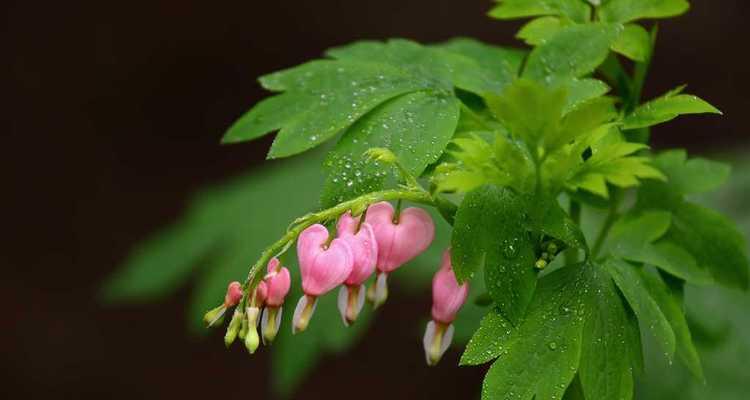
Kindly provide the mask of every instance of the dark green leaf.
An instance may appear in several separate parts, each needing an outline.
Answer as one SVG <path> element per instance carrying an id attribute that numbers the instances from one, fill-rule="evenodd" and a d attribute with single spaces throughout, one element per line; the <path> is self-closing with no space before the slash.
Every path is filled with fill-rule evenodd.
<path id="1" fill-rule="evenodd" d="M 586 297 L 588 312 L 583 331 L 581 358 L 578 373 L 586 399 L 610 399 L 631 400 L 633 395 L 633 379 L 630 350 L 635 345 L 640 346 L 640 342 L 634 343 L 628 334 L 629 324 L 627 311 L 611 278 L 597 266 L 587 264 L 586 269 L 590 286 Z"/>
<path id="2" fill-rule="evenodd" d="M 604 21 L 615 22 L 627 22 L 644 18 L 660 18 L 676 16 L 688 11 L 689 5 L 686 0 L 610 0 L 603 1 L 598 13 L 599 17 Z"/>
<path id="3" fill-rule="evenodd" d="M 641 329 L 647 328 L 660 346 L 667 358 L 671 359 L 675 351 L 676 341 L 674 331 L 657 303 L 651 296 L 647 289 L 637 268 L 639 268 L 618 259 L 607 259 L 602 266 L 608 271 L 628 302 L 638 319 Z"/>
<path id="4" fill-rule="evenodd" d="M 523 26 L 515 36 L 530 45 L 535 46 L 545 42 L 560 31 L 565 26 L 570 24 L 566 21 L 560 18 L 551 16 L 547 16 L 534 19 Z"/>
<path id="5" fill-rule="evenodd" d="M 456 215 L 452 240 L 452 257 L 453 267 L 457 277 L 461 281 L 470 278 L 474 272 L 483 267 L 487 289 L 503 315 L 514 324 L 522 318 L 531 299 L 536 285 L 536 277 L 533 265 L 536 260 L 533 249 L 523 224 L 525 208 L 520 198 L 510 190 L 490 185 L 485 185 L 474 190 L 466 195 Z"/>
<path id="6" fill-rule="evenodd" d="M 565 243 L 568 247 L 582 249 L 588 254 L 589 250 L 584 237 L 583 233 L 580 228 L 560 206 L 556 200 L 545 203 L 544 208 L 545 211 L 541 221 L 540 227 L 542 232 L 547 235 L 555 238 Z"/>
<path id="7" fill-rule="evenodd" d="M 389 149 L 396 155 L 403 166 L 414 176 L 419 176 L 428 165 L 436 161 L 450 140 L 456 127 L 459 113 L 459 103 L 454 97 L 444 96 L 422 92 L 415 92 L 387 102 L 363 118 L 348 130 L 330 153 L 324 164 L 328 176 L 322 196 L 322 205 L 328 207 L 366 193 L 382 189 L 389 174 L 388 169 L 376 162 L 366 160 L 364 154 L 369 148 L 380 147 Z"/>
<path id="8" fill-rule="evenodd" d="M 540 281 L 527 315 L 522 324 L 512 331 L 507 338 L 498 338 L 498 346 L 502 347 L 500 356 L 494 363 L 485 377 L 482 393 L 482 400 L 512 398 L 521 400 L 540 399 L 560 399 L 576 373 L 581 352 L 581 339 L 585 307 L 580 294 L 588 290 L 586 280 L 579 267 L 566 267 L 544 276 Z"/>
<path id="9" fill-rule="evenodd" d="M 594 71 L 606 58 L 610 47 L 619 36 L 622 30 L 622 26 L 617 24 L 592 23 L 583 25 L 574 25 L 563 28 L 559 32 L 544 43 L 534 48 L 527 61 L 523 76 L 550 84 L 562 83 L 574 78 L 582 77 Z"/>
<path id="10" fill-rule="evenodd" d="M 479 365 L 490 361 L 508 352 L 501 344 L 509 339 L 513 326 L 496 310 L 491 309 L 484 317 L 481 322 L 479 327 L 473 335 L 468 343 L 460 361 L 460 365 Z"/>
<path id="11" fill-rule="evenodd" d="M 643 280 L 647 289 L 662 311 L 670 323 L 676 338 L 676 352 L 677 356 L 698 379 L 704 380 L 700 359 L 697 351 L 693 343 L 690 331 L 679 294 L 674 292 L 658 275 L 642 270 L 641 273 Z"/>

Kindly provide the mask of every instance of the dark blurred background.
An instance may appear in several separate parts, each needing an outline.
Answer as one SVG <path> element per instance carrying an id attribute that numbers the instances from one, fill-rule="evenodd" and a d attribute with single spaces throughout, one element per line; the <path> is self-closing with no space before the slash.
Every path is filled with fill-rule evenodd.
<path id="1" fill-rule="evenodd" d="M 0 283 L 1 398 L 165 398 L 169 397 L 272 398 L 268 383 L 268 354 L 262 352 L 250 361 L 241 351 L 224 352 L 218 333 L 203 341 L 191 337 L 185 328 L 184 299 L 191 289 L 187 287 L 169 301 L 143 306 L 104 307 L 95 298 L 102 281 L 119 265 L 136 242 L 181 215 L 189 195 L 200 187 L 246 171 L 262 162 L 271 138 L 241 145 L 221 146 L 217 142 L 230 123 L 264 95 L 255 77 L 320 56 L 324 49 L 359 39 L 405 37 L 424 42 L 442 41 L 454 36 L 471 36 L 494 44 L 521 45 L 512 38 L 520 24 L 495 21 L 483 16 L 492 4 L 489 0 L 273 1 L 216 2 L 164 0 L 144 2 L 55 2 L 19 1 L 6 3 L 3 24 L 5 119 L 3 185 L 5 247 L 0 256 L 4 269 Z M 696 0 L 689 14 L 662 23 L 652 72 L 647 83 L 646 97 L 655 96 L 680 84 L 719 107 L 726 116 L 692 116 L 654 129 L 655 147 L 682 146 L 694 153 L 739 153 L 748 142 L 745 129 L 750 101 L 746 59 L 750 2 L 738 0 Z M 375 329 L 349 354 L 328 358 L 293 395 L 294 399 L 345 398 L 347 392 L 361 399 L 464 398 L 465 390 L 475 390 L 481 382 L 482 368 L 454 368 L 457 355 L 452 353 L 438 369 L 423 369 L 421 350 L 411 332 L 399 332 L 398 324 L 419 318 L 428 307 L 429 295 L 417 297 L 396 292 L 389 313 L 379 316 Z"/>

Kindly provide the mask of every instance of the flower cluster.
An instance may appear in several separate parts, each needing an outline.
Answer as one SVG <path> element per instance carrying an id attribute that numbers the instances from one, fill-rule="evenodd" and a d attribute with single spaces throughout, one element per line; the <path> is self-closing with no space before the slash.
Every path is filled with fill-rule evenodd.
<path id="1" fill-rule="evenodd" d="M 397 211 L 389 202 L 383 201 L 370 205 L 359 217 L 348 211 L 338 217 L 335 236 L 322 224 L 314 224 L 303 230 L 297 238 L 297 250 L 303 294 L 295 307 L 291 332 L 297 334 L 307 328 L 314 314 L 318 298 L 339 286 L 338 307 L 343 323 L 348 326 L 355 322 L 367 299 L 376 308 L 382 305 L 388 297 L 387 279 L 390 274 L 426 250 L 433 241 L 435 232 L 434 224 L 429 214 L 420 208 L 412 207 Z M 280 325 L 282 305 L 290 287 L 290 272 L 275 257 L 268 263 L 268 273 L 256 286 L 245 293 L 237 281 L 228 286 L 224 304 L 206 314 L 206 322 L 210 325 L 220 320 L 228 308 L 239 305 L 235 311 L 225 337 L 226 344 L 230 345 L 238 335 L 252 354 L 260 344 L 256 326 L 260 323 L 263 343 L 271 343 L 275 337 Z M 445 250 L 440 268 L 433 279 L 432 319 L 428 324 L 424 338 L 424 345 L 427 363 L 432 366 L 439 360 L 450 344 L 453 331 L 452 323 L 457 313 L 466 300 L 468 284 L 459 285 L 451 267 L 449 250 Z M 373 285 L 366 289 L 365 283 L 374 273 L 375 277 Z"/>

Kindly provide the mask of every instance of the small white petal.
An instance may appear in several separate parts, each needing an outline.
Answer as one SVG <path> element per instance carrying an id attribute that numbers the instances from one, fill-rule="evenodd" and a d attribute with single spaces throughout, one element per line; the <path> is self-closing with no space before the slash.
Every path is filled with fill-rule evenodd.
<path id="1" fill-rule="evenodd" d="M 293 334 L 297 333 L 297 327 L 299 323 L 303 311 L 307 305 L 307 295 L 302 295 L 297 304 L 294 312 L 293 319 L 292 330 Z"/>
<path id="2" fill-rule="evenodd" d="M 454 332 L 454 327 L 451 323 L 444 332 L 441 343 L 440 357 L 441 356 L 446 352 L 452 341 L 453 336 Z"/>
<path id="3" fill-rule="evenodd" d="M 348 306 L 348 301 L 349 291 L 347 286 L 341 285 L 338 294 L 337 303 L 340 314 L 343 322 L 345 326 L 350 326 L 346 318 L 346 314 Z"/>
<path id="4" fill-rule="evenodd" d="M 435 331 L 435 322 L 431 320 L 428 322 L 423 339 L 423 345 L 427 364 L 430 365 L 432 364 L 430 360 L 430 349 L 432 345 L 434 339 Z"/>
<path id="5" fill-rule="evenodd" d="M 387 300 L 388 294 L 387 277 L 388 277 L 387 273 L 379 273 L 376 280 L 375 285 L 375 298 L 374 303 L 375 309 L 381 305 Z"/>
<path id="6" fill-rule="evenodd" d="M 356 304 L 356 310 L 355 310 L 357 315 L 360 313 L 364 305 L 365 301 L 365 295 L 366 289 L 365 285 L 361 285 L 358 292 L 358 296 Z"/>

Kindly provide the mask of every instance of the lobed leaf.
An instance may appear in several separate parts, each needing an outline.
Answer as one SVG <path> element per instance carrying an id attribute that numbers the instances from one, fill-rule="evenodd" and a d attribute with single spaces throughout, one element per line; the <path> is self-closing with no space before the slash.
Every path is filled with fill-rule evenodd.
<path id="1" fill-rule="evenodd" d="M 680 115 L 689 114 L 698 114 L 705 113 L 722 114 L 719 110 L 705 101 L 693 95 L 680 94 L 673 91 L 646 103 L 638 107 L 630 114 L 623 119 L 623 129 L 635 129 L 647 127 L 655 125 L 672 120 Z"/>
<path id="2" fill-rule="evenodd" d="M 677 16 L 687 11 L 689 7 L 689 3 L 685 0 L 609 0 L 603 2 L 598 11 L 598 15 L 601 20 L 609 22 L 619 22 L 623 23 L 645 18 L 660 18 Z"/>
<path id="3" fill-rule="evenodd" d="M 453 267 L 458 280 L 463 281 L 470 278 L 478 269 L 484 268 L 486 288 L 502 314 L 511 322 L 516 324 L 521 320 L 532 297 L 536 284 L 536 277 L 533 265 L 536 260 L 531 243 L 527 235 L 523 222 L 525 211 L 521 198 L 508 189 L 498 187 L 491 185 L 485 185 L 467 193 L 456 214 L 453 234 L 451 242 Z"/>
<path id="4" fill-rule="evenodd" d="M 501 3 L 489 12 L 489 16 L 499 19 L 511 19 L 542 15 L 550 15 L 565 16 L 578 23 L 586 22 L 590 19 L 591 8 L 580 0 L 495 0 Z"/>

